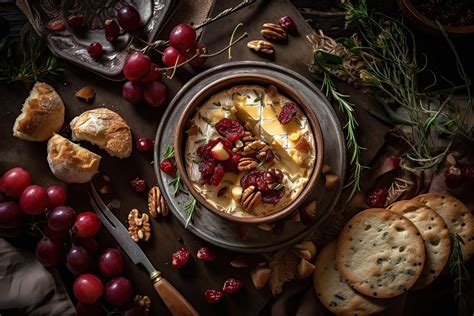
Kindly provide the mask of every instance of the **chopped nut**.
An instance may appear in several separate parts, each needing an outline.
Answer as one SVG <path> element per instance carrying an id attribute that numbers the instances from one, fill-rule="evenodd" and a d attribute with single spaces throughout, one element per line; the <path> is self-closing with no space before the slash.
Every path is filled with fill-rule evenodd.
<path id="1" fill-rule="evenodd" d="M 299 211 L 297 211 L 293 212 L 289 217 L 289 220 L 299 222 L 301 221 L 301 216 Z"/>
<path id="2" fill-rule="evenodd" d="M 265 224 L 261 224 L 257 226 L 260 229 L 266 231 L 271 231 L 274 227 L 274 225 L 269 223 L 263 223 Z"/>
<path id="3" fill-rule="evenodd" d="M 256 190 L 255 186 L 251 186 L 244 190 L 243 189 L 241 200 L 240 198 L 240 203 L 244 210 L 252 210 L 256 204 L 257 205 L 261 200 L 261 192 Z"/>
<path id="4" fill-rule="evenodd" d="M 447 162 L 449 166 L 455 166 L 457 163 L 455 156 L 453 153 L 449 153 L 446 158 L 446 162 Z"/>
<path id="5" fill-rule="evenodd" d="M 151 235 L 151 229 L 149 221 L 149 218 L 147 214 L 143 214 L 142 213 L 140 217 L 140 212 L 136 209 L 132 209 L 128 216 L 128 222 L 129 226 L 128 230 L 130 235 L 133 240 L 137 242 L 140 240 L 148 241 Z"/>
<path id="6" fill-rule="evenodd" d="M 260 140 L 256 139 L 252 141 L 244 142 L 243 152 L 242 150 L 241 155 L 246 156 L 255 156 L 260 160 L 264 160 L 267 156 L 267 151 L 270 149 L 268 145 Z"/>
<path id="7" fill-rule="evenodd" d="M 328 165 L 324 164 L 322 168 L 322 174 L 324 175 L 330 172 L 331 171 L 331 167 Z"/>
<path id="8" fill-rule="evenodd" d="M 253 40 L 247 43 L 247 47 L 255 51 L 255 52 L 259 52 L 267 54 L 272 54 L 274 53 L 274 49 L 273 45 L 269 42 L 264 40 Z"/>
<path id="9" fill-rule="evenodd" d="M 272 40 L 283 40 L 287 38 L 287 34 L 285 30 L 279 25 L 274 23 L 264 23 L 262 27 L 261 34 L 266 38 Z"/>
<path id="10" fill-rule="evenodd" d="M 255 139 L 251 132 L 250 131 L 246 131 L 245 130 L 244 135 L 241 139 L 241 140 L 243 143 L 243 144 L 251 141 L 255 140 Z"/>
<path id="11" fill-rule="evenodd" d="M 251 170 L 257 167 L 259 163 L 259 161 L 253 158 L 249 157 L 242 157 L 239 161 L 238 166 L 238 170 L 241 171 L 246 171 Z"/>
<path id="12" fill-rule="evenodd" d="M 96 93 L 95 89 L 90 86 L 85 86 L 79 90 L 75 93 L 75 96 L 82 100 L 87 102 L 91 102 L 93 99 Z"/>
<path id="13" fill-rule="evenodd" d="M 258 266 L 251 270 L 251 276 L 252 282 L 255 287 L 257 290 L 261 289 L 266 285 L 269 280 L 271 276 L 272 270 L 270 269 L 271 268 Z"/>
<path id="14" fill-rule="evenodd" d="M 301 216 L 304 222 L 309 222 L 309 223 L 313 222 L 316 218 L 317 207 L 317 203 L 316 200 L 314 200 L 307 205 L 301 210 Z"/>
<path id="15" fill-rule="evenodd" d="M 237 140 L 235 143 L 235 147 L 238 149 L 242 148 L 244 145 L 244 144 L 241 140 Z"/>
<path id="16" fill-rule="evenodd" d="M 333 173 L 326 173 L 325 176 L 325 182 L 324 186 L 326 190 L 330 191 L 334 190 L 339 182 L 339 176 Z"/>
<path id="17" fill-rule="evenodd" d="M 144 312 L 144 315 L 148 315 L 151 303 L 151 299 L 147 296 L 144 296 L 136 295 L 134 299 L 134 302 L 140 305 L 142 308 Z"/>
<path id="18" fill-rule="evenodd" d="M 231 194 L 233 199 L 238 202 L 240 202 L 242 195 L 242 191 L 243 191 L 242 187 L 233 187 L 231 190 Z"/>
<path id="19" fill-rule="evenodd" d="M 315 266 L 310 262 L 303 258 L 302 258 L 299 264 L 298 265 L 298 276 L 302 279 L 307 277 L 310 276 L 313 272 L 315 268 Z"/>
<path id="20" fill-rule="evenodd" d="M 167 216 L 169 212 L 169 210 L 165 200 L 158 186 L 153 186 L 150 190 L 148 194 L 148 208 L 151 216 L 155 218 L 159 215 L 157 214 L 162 214 L 163 216 Z"/>
<path id="21" fill-rule="evenodd" d="M 311 261 L 314 259 L 317 252 L 317 250 L 316 246 L 312 241 L 308 240 L 301 243 L 297 244 L 293 247 L 295 254 L 304 259 Z"/>
<path id="22" fill-rule="evenodd" d="M 248 263 L 245 259 L 244 257 L 238 257 L 234 259 L 230 262 L 230 264 L 231 266 L 237 268 L 244 268 L 248 267 Z"/>
<path id="23" fill-rule="evenodd" d="M 105 184 L 99 189 L 99 192 L 102 194 L 108 194 L 112 193 L 112 190 L 110 186 L 111 185 Z"/>

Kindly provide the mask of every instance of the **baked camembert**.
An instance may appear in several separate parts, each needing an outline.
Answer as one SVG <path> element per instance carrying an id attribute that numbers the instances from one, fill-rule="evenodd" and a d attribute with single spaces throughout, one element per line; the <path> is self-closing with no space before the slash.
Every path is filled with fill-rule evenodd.
<path id="1" fill-rule="evenodd" d="M 264 87 L 253 85 L 240 85 L 218 93 L 209 98 L 196 112 L 190 123 L 185 151 L 187 173 L 195 189 L 208 201 L 218 209 L 236 216 L 262 217 L 277 212 L 290 204 L 303 190 L 313 171 L 316 154 L 315 139 L 308 119 L 294 102 L 279 93 L 275 86 Z"/>

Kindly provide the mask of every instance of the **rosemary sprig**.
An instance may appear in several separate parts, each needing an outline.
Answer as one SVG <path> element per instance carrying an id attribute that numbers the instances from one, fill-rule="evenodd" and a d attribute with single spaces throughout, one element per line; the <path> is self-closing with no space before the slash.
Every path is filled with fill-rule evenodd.
<path id="1" fill-rule="evenodd" d="M 185 206 L 185 212 L 187 217 L 185 225 L 185 227 L 186 229 L 188 225 L 192 220 L 197 206 L 197 202 L 194 198 L 188 202 Z"/>
<path id="2" fill-rule="evenodd" d="M 169 184 L 172 188 L 172 190 L 173 196 L 177 196 L 176 195 L 181 188 L 181 180 L 179 172 L 177 171 L 174 178 Z"/>
<path id="3" fill-rule="evenodd" d="M 174 157 L 174 147 L 170 145 L 167 145 L 165 148 L 164 153 L 163 151 L 162 157 L 163 159 L 167 159 L 173 157 Z"/>
<path id="4" fill-rule="evenodd" d="M 470 278 L 469 272 L 463 262 L 462 245 L 464 245 L 464 242 L 461 237 L 457 234 L 449 234 L 452 241 L 452 250 L 451 255 L 449 259 L 449 270 L 450 274 L 453 279 L 454 290 L 454 294 L 455 300 L 461 310 L 466 307 L 466 292 Z"/>

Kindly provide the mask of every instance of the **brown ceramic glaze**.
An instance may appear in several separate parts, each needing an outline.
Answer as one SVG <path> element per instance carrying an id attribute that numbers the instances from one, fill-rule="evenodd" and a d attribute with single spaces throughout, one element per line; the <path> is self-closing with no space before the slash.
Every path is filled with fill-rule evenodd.
<path id="1" fill-rule="evenodd" d="M 259 224 L 273 222 L 286 216 L 293 212 L 298 206 L 302 204 L 314 189 L 321 172 L 323 155 L 323 138 L 318 120 L 313 110 L 306 100 L 300 97 L 295 89 L 289 85 L 272 77 L 260 74 L 239 74 L 224 77 L 210 84 L 200 91 L 186 106 L 180 117 L 177 125 L 174 143 L 175 155 L 178 170 L 185 185 L 189 191 L 198 202 L 216 214 L 232 221 L 250 224 Z M 195 108 L 201 105 L 214 94 L 218 92 L 242 84 L 255 84 L 263 86 L 273 85 L 277 87 L 279 92 L 296 102 L 307 117 L 310 123 L 314 137 L 316 146 L 316 159 L 313 171 L 308 182 L 303 190 L 297 198 L 289 205 L 285 208 L 277 212 L 261 217 L 239 217 L 219 210 L 210 203 L 198 192 L 194 188 L 187 174 L 184 158 L 184 149 L 186 142 L 186 132 L 190 119 L 195 115 Z"/>

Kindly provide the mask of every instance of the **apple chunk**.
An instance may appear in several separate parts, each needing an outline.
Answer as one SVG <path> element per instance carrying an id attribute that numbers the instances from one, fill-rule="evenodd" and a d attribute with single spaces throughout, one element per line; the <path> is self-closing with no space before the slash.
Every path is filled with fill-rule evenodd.
<path id="1" fill-rule="evenodd" d="M 224 147 L 224 145 L 220 142 L 214 146 L 211 150 L 211 153 L 214 159 L 221 161 L 225 161 L 229 159 L 230 157 L 230 155 Z"/>

